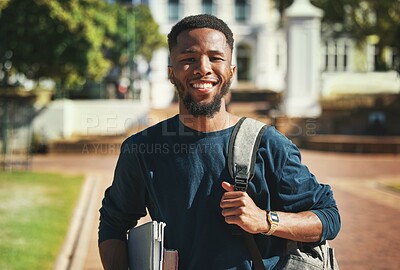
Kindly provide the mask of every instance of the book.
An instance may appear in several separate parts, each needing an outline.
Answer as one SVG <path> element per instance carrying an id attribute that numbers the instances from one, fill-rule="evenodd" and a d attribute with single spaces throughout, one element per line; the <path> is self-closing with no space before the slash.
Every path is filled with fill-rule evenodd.
<path id="1" fill-rule="evenodd" d="M 129 264 L 130 270 L 178 270 L 178 251 L 164 248 L 164 229 L 166 225 L 164 222 L 151 221 L 131 229 L 128 234 L 128 248 Z"/>
<path id="2" fill-rule="evenodd" d="M 178 259 L 179 259 L 178 255 L 178 251 L 174 250 L 164 249 L 164 255 L 163 270 L 178 270 Z"/>
<path id="3" fill-rule="evenodd" d="M 152 221 L 143 224 L 131 229 L 128 234 L 128 248 L 129 264 L 130 270 L 163 270 L 164 244 L 163 246 L 164 236 L 164 229 L 166 224 L 162 222 Z"/>

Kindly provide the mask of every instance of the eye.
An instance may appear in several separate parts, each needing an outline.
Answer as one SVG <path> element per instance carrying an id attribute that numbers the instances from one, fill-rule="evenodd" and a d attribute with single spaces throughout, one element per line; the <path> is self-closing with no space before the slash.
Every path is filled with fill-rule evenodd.
<path id="1" fill-rule="evenodd" d="M 220 57 L 210 57 L 210 61 L 214 62 L 223 61 L 224 61 L 224 58 Z"/>
<path id="2" fill-rule="evenodd" d="M 181 60 L 181 62 L 186 63 L 192 63 L 196 61 L 196 59 L 194 58 L 185 58 Z"/>

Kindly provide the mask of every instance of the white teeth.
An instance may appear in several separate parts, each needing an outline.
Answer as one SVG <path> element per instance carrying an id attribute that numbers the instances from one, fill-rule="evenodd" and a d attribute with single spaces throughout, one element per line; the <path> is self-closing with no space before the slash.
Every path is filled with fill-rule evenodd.
<path id="1" fill-rule="evenodd" d="M 192 85 L 194 89 L 195 88 L 200 89 L 204 89 L 211 88 L 213 86 L 212 83 L 196 83 Z"/>

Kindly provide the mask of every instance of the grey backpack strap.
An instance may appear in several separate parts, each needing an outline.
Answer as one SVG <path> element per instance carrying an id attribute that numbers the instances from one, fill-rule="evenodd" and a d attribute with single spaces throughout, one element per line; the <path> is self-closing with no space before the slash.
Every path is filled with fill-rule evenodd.
<path id="1" fill-rule="evenodd" d="M 259 147 L 262 136 L 267 126 L 265 123 L 249 118 L 244 117 L 239 120 L 232 132 L 229 143 L 228 150 L 228 166 L 229 172 L 235 183 L 235 191 L 242 191 L 246 192 L 249 182 L 254 176 L 256 158 L 256 154 Z M 253 264 L 253 269 L 258 270 L 264 270 L 265 268 L 263 263 L 262 256 L 252 234 L 243 231 L 242 233 L 244 241 L 251 256 Z"/>
<path id="2" fill-rule="evenodd" d="M 239 120 L 232 132 L 229 143 L 228 150 L 228 168 L 231 176 L 235 181 L 235 190 L 246 191 L 248 183 L 254 176 L 256 154 L 264 131 L 267 127 L 266 124 L 254 119 L 244 117 Z"/>

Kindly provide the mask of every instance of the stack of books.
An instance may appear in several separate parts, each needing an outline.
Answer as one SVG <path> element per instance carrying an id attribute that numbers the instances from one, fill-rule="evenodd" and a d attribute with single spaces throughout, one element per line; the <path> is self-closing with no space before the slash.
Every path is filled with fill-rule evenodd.
<path id="1" fill-rule="evenodd" d="M 128 246 L 129 264 L 130 270 L 178 270 L 178 252 L 175 250 L 166 250 L 164 247 L 164 229 L 166 225 L 164 222 L 151 221 L 131 229 L 128 234 Z"/>

